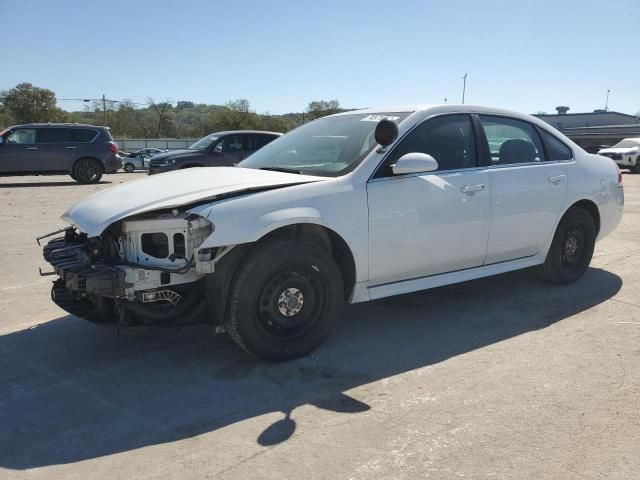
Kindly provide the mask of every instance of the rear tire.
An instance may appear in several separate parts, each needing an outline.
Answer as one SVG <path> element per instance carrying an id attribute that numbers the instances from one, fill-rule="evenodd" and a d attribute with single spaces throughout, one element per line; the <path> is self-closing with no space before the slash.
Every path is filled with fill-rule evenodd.
<path id="1" fill-rule="evenodd" d="M 76 181 L 82 184 L 94 184 L 100 181 L 102 174 L 102 165 L 97 160 L 90 158 L 84 158 L 79 160 L 74 167 L 73 176 Z"/>
<path id="2" fill-rule="evenodd" d="M 135 168 L 134 164 L 128 162 L 128 163 L 125 164 L 123 168 L 126 173 L 134 173 L 135 169 Z"/>
<path id="3" fill-rule="evenodd" d="M 558 284 L 568 284 L 573 283 L 580 279 L 587 269 L 592 258 L 595 246 L 596 228 L 594 220 L 590 213 L 581 208 L 572 208 L 564 216 L 559 223 L 546 259 L 542 269 L 544 279 L 550 282 Z"/>
<path id="4" fill-rule="evenodd" d="M 319 346 L 329 334 L 342 309 L 344 295 L 342 277 L 332 257 L 325 251 L 314 244 L 285 239 L 257 246 L 240 266 L 230 291 L 229 305 L 225 326 L 232 339 L 246 351 L 260 358 L 271 361 L 284 361 L 306 355 Z"/>

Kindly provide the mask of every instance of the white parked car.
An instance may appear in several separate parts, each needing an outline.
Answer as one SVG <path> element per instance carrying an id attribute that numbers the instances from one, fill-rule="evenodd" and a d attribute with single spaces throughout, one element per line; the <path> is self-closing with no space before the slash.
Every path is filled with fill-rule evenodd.
<path id="1" fill-rule="evenodd" d="M 640 138 L 629 138 L 621 141 L 614 146 L 602 149 L 598 151 L 598 154 L 613 159 L 620 168 L 627 168 L 633 173 L 640 173 Z"/>
<path id="2" fill-rule="evenodd" d="M 307 354 L 321 344 L 336 321 L 344 301 L 355 303 L 445 285 L 538 265 L 545 278 L 560 285 L 577 281 L 588 268 L 596 241 L 610 233 L 621 220 L 624 200 L 620 171 L 612 160 L 587 153 L 547 124 L 531 116 L 485 107 L 442 105 L 352 111 L 315 120 L 279 138 L 234 167 L 187 169 L 130 182 L 99 192 L 70 208 L 62 217 L 72 226 L 44 247 L 44 256 L 59 277 L 53 284 L 52 299 L 68 312 L 90 320 L 124 325 L 139 324 L 183 325 L 203 321 L 227 332 L 244 349 L 263 359 L 282 360 Z"/>

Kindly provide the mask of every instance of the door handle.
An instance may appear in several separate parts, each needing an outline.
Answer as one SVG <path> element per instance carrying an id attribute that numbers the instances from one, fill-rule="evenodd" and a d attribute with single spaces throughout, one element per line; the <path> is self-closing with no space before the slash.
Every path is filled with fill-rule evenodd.
<path id="1" fill-rule="evenodd" d="M 64 148 L 68 149 L 75 149 L 78 147 L 74 146 L 68 146 Z"/>
<path id="2" fill-rule="evenodd" d="M 549 177 L 548 180 L 551 183 L 555 185 L 557 185 L 560 183 L 564 182 L 566 179 L 566 175 L 562 174 L 558 175 L 557 175 Z"/>
<path id="3" fill-rule="evenodd" d="M 465 185 L 465 186 L 461 188 L 461 191 L 466 194 L 472 194 L 476 192 L 482 191 L 486 188 L 484 184 L 474 184 L 472 185 Z"/>
<path id="4" fill-rule="evenodd" d="M 27 147 L 26 150 L 38 150 L 38 147 Z"/>

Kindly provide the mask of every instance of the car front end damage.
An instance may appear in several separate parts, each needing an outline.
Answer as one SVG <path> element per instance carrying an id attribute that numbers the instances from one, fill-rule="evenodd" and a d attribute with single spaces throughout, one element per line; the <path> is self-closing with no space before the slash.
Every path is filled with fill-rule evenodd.
<path id="1" fill-rule="evenodd" d="M 175 209 L 170 211 L 146 213 L 114 222 L 97 237 L 91 237 L 74 227 L 65 228 L 63 236 L 52 239 L 43 248 L 44 259 L 51 265 L 58 278 L 53 282 L 52 299 L 59 307 L 74 315 L 94 322 L 124 325 L 141 324 L 183 325 L 206 322 L 206 304 L 204 292 L 205 275 L 214 271 L 214 265 L 229 249 L 199 249 L 200 245 L 213 231 L 214 225 L 206 218 Z"/>

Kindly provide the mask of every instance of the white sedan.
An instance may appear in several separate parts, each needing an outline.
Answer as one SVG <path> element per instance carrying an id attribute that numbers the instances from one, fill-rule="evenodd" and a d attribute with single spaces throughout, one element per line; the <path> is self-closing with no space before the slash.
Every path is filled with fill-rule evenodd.
<path id="1" fill-rule="evenodd" d="M 54 282 L 52 299 L 70 313 L 94 321 L 126 325 L 144 324 L 181 325 L 205 322 L 228 334 L 246 351 L 264 359 L 283 360 L 305 355 L 323 343 L 338 318 L 344 302 L 361 302 L 536 266 L 548 281 L 560 284 L 576 282 L 588 269 L 596 241 L 610 233 L 621 220 L 624 200 L 620 171 L 612 160 L 587 153 L 562 134 L 532 116 L 487 107 L 440 105 L 352 111 L 315 120 L 277 139 L 234 167 L 192 168 L 130 182 L 100 192 L 71 207 L 62 217 L 70 224 L 63 237 L 52 240 L 44 248 L 44 256 L 60 278 Z"/>

